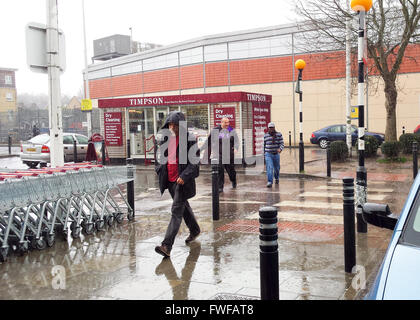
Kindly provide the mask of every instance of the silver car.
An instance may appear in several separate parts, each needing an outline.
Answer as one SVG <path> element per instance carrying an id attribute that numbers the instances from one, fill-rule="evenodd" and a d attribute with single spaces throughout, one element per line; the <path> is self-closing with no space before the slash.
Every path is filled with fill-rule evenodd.
<path id="1" fill-rule="evenodd" d="M 39 163 L 41 167 L 43 167 L 50 163 L 50 138 L 49 134 L 39 134 L 21 145 L 21 150 L 20 157 L 23 163 L 34 169 Z M 74 140 L 77 144 L 77 161 L 80 162 L 85 160 L 88 146 L 88 138 L 83 135 L 71 133 L 63 133 L 64 162 L 70 162 L 74 161 Z"/>

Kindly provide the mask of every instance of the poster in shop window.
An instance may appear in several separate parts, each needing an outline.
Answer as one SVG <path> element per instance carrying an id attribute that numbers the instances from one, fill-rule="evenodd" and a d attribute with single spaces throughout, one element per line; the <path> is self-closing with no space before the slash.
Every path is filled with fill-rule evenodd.
<path id="1" fill-rule="evenodd" d="M 264 149 L 264 135 L 267 130 L 267 126 L 270 121 L 271 116 L 270 115 L 270 105 L 266 104 L 254 103 L 252 104 L 253 110 L 253 124 L 254 146 L 254 155 L 262 155 L 264 152 L 263 147 Z"/>
<path id="2" fill-rule="evenodd" d="M 104 126 L 105 140 L 106 146 L 123 146 L 122 131 L 122 112 L 104 112 Z"/>
<path id="3" fill-rule="evenodd" d="M 228 106 L 230 107 L 225 106 L 215 105 L 213 109 L 214 127 L 215 127 L 221 124 L 221 119 L 225 117 L 229 119 L 230 120 L 229 124 L 232 128 L 236 128 L 235 125 L 235 106 Z"/>

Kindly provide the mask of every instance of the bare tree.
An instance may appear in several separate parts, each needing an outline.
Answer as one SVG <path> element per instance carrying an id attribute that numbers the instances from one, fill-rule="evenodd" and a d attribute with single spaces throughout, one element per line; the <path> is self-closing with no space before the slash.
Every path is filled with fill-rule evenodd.
<path id="1" fill-rule="evenodd" d="M 386 128 L 385 133 L 386 141 L 397 141 L 396 116 L 397 98 L 398 94 L 397 85 L 398 72 L 404 59 L 415 59 L 406 55 L 406 50 L 410 44 L 418 43 L 420 39 L 420 29 L 418 25 L 420 17 L 420 0 L 375 0 L 371 9 L 367 14 L 367 46 L 368 58 L 372 59 L 374 70 L 369 71 L 379 74 L 384 83 L 386 119 Z M 315 51 L 338 50 L 345 50 L 345 19 L 352 19 L 353 39 L 352 43 L 357 43 L 357 28 L 358 24 L 355 12 L 349 10 L 348 6 L 349 1 L 339 0 L 320 1 L 316 0 L 295 0 L 296 13 L 304 20 L 298 24 L 302 31 L 302 36 L 306 45 Z"/>

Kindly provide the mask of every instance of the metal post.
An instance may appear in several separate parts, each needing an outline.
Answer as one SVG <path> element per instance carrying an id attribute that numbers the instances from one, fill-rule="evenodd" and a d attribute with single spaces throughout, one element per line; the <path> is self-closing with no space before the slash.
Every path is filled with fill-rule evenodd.
<path id="1" fill-rule="evenodd" d="M 219 193 L 218 184 L 219 164 L 219 160 L 217 159 L 212 159 L 211 161 L 212 175 L 212 209 L 213 221 L 215 221 L 219 220 Z"/>
<path id="2" fill-rule="evenodd" d="M 90 94 L 88 68 L 87 47 L 86 35 L 85 20 L 85 9 L 84 0 L 82 0 L 82 8 L 83 26 L 84 48 L 84 59 L 85 73 L 84 71 L 85 79 L 85 86 L 84 95 L 85 99 L 90 99 Z M 92 111 L 88 111 L 87 114 L 87 133 L 88 137 L 91 137 L 92 133 Z"/>
<path id="3" fill-rule="evenodd" d="M 64 165 L 64 153 L 62 131 L 61 91 L 60 84 L 60 56 L 58 38 L 59 40 L 58 25 L 58 15 L 57 0 L 46 0 L 47 10 L 47 26 L 46 31 L 47 41 L 46 45 L 47 53 L 48 84 L 49 98 L 49 116 L 50 138 L 50 149 L 51 167 L 53 168 Z"/>
<path id="4" fill-rule="evenodd" d="M 78 162 L 77 159 L 77 143 L 76 139 L 73 139 L 73 151 L 74 163 Z"/>
<path id="5" fill-rule="evenodd" d="M 365 135 L 364 112 L 364 68 L 365 64 L 364 55 L 365 20 L 365 11 L 359 11 L 358 49 L 358 106 L 359 110 L 358 131 L 358 145 L 359 165 L 357 168 L 357 179 L 356 181 L 357 185 L 356 189 L 357 199 L 357 229 L 359 233 L 367 233 L 367 225 L 362 216 L 362 206 L 367 200 L 367 174 L 365 166 L 365 143 L 364 139 Z"/>
<path id="6" fill-rule="evenodd" d="M 291 144 L 291 131 L 289 131 L 289 146 L 290 150 L 292 145 Z"/>
<path id="7" fill-rule="evenodd" d="M 105 144 L 105 140 L 102 140 L 102 145 L 101 149 L 102 155 L 102 165 L 105 165 L 106 163 L 106 159 Z"/>
<path id="8" fill-rule="evenodd" d="M 11 152 L 12 138 L 10 134 L 8 137 L 8 150 L 10 156 L 11 154 Z"/>
<path id="9" fill-rule="evenodd" d="M 331 177 L 331 156 L 330 141 L 327 141 L 327 151 L 326 149 L 327 155 L 327 177 Z"/>
<path id="10" fill-rule="evenodd" d="M 132 216 L 134 220 L 135 205 L 134 194 L 134 177 L 133 175 L 133 180 L 127 182 L 127 201 L 132 210 L 133 213 Z M 127 158 L 126 161 L 127 169 L 129 174 L 133 173 L 133 159 L 131 158 Z"/>
<path id="11" fill-rule="evenodd" d="M 304 152 L 303 133 L 303 119 L 302 102 L 302 98 L 303 94 L 301 89 L 302 73 L 303 69 L 299 69 L 298 80 L 296 91 L 299 95 L 299 171 L 301 174 L 304 170 Z"/>
<path id="12" fill-rule="evenodd" d="M 412 151 L 413 153 L 413 179 L 415 179 L 417 175 L 418 171 L 418 165 L 417 154 L 418 148 L 417 141 L 413 141 Z"/>
<path id="13" fill-rule="evenodd" d="M 347 178 L 343 178 L 343 202 L 344 244 L 344 256 L 345 272 L 351 273 L 353 268 L 356 264 L 355 234 L 354 195 L 354 179 L 350 177 L 345 177 Z"/>
<path id="14" fill-rule="evenodd" d="M 277 207 L 264 207 L 259 210 L 260 233 L 259 237 L 260 241 L 260 286 L 261 300 L 279 300 L 279 269 L 278 246 Z"/>
<path id="15" fill-rule="evenodd" d="M 402 134 L 405 134 L 405 126 L 403 126 L 402 129 Z"/>

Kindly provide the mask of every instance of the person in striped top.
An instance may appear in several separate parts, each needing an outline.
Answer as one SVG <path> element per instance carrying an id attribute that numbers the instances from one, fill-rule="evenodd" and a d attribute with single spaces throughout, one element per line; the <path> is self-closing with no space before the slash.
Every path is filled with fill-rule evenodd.
<path id="1" fill-rule="evenodd" d="M 281 133 L 275 130 L 275 125 L 272 121 L 268 125 L 268 132 L 264 136 L 264 152 L 266 165 L 267 179 L 267 187 L 272 187 L 273 181 L 273 171 L 274 175 L 275 183 L 278 184 L 279 182 L 280 158 L 280 154 L 284 147 L 284 142 L 283 137 Z"/>

